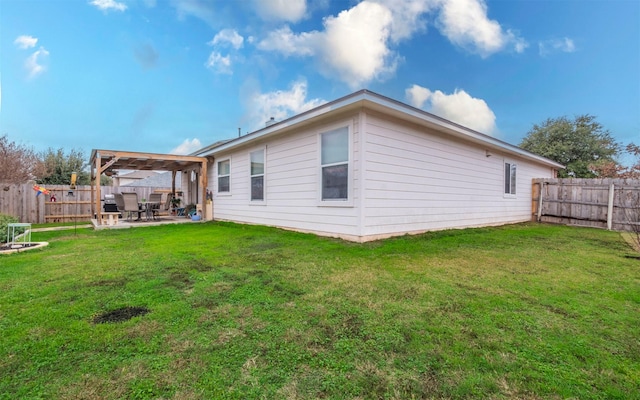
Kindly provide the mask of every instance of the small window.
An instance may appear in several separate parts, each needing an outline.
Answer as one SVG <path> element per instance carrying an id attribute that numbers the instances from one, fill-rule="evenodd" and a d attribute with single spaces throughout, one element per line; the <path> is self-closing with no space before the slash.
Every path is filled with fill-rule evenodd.
<path id="1" fill-rule="evenodd" d="M 264 148 L 250 153 L 251 197 L 251 201 L 264 201 L 264 186 L 265 164 L 265 159 Z"/>
<path id="2" fill-rule="evenodd" d="M 218 162 L 218 193 L 226 193 L 230 192 L 230 160 L 224 160 Z"/>
<path id="3" fill-rule="evenodd" d="M 505 186 L 504 193 L 510 195 L 516 195 L 516 164 L 508 162 L 505 162 L 505 169 L 504 178 Z"/>
<path id="4" fill-rule="evenodd" d="M 322 180 L 321 197 L 323 201 L 328 200 L 348 200 L 349 162 L 349 132 L 347 127 L 337 129 L 327 132 L 321 133 L 321 160 Z"/>

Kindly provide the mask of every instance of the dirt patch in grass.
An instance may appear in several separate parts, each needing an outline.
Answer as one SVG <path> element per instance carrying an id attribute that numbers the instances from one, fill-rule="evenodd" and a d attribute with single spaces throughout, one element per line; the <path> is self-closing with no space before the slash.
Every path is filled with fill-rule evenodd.
<path id="1" fill-rule="evenodd" d="M 151 311 L 145 307 L 137 307 L 127 306 L 99 314 L 93 318 L 94 324 L 107 323 L 121 322 L 126 321 L 134 317 L 145 315 Z"/>

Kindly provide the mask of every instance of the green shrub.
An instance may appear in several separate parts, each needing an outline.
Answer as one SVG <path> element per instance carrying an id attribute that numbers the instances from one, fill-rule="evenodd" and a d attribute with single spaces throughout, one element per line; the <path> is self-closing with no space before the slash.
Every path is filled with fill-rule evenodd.
<path id="1" fill-rule="evenodd" d="M 7 243 L 8 239 L 7 234 L 7 228 L 9 223 L 15 223 L 19 222 L 18 219 L 12 216 L 4 214 L 0 214 L 0 243 Z M 21 233 L 25 230 L 23 228 L 19 228 L 15 231 Z"/>

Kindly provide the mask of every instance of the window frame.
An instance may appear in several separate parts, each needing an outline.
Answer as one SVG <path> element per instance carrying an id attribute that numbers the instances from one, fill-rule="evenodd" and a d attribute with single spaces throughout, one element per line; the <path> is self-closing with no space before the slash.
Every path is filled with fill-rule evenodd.
<path id="1" fill-rule="evenodd" d="M 353 122 L 349 120 L 345 121 L 344 120 L 323 127 L 317 131 L 317 154 L 318 159 L 317 178 L 317 202 L 318 206 L 327 207 L 353 207 L 354 202 L 353 197 L 353 186 L 354 182 L 353 175 L 353 153 L 354 149 L 353 138 Z M 347 180 L 346 199 L 323 199 L 323 169 L 327 167 L 347 164 Z M 322 159 L 322 135 L 328 133 L 346 128 L 347 132 L 347 160 L 331 163 L 323 164 Z"/>
<path id="2" fill-rule="evenodd" d="M 228 157 L 220 159 L 216 162 L 216 195 L 221 196 L 231 196 L 231 157 Z M 229 178 L 228 179 L 228 191 L 220 191 L 220 179 L 225 177 Z M 227 162 L 229 166 L 229 174 L 221 174 L 220 164 L 226 162 Z"/>
<path id="3" fill-rule="evenodd" d="M 517 163 L 511 160 L 504 160 L 503 167 L 503 193 L 504 197 L 511 198 L 515 198 L 517 195 L 517 179 L 518 175 L 517 170 Z"/>
<path id="4" fill-rule="evenodd" d="M 266 146 L 261 147 L 253 149 L 248 152 L 248 173 L 249 177 L 248 181 L 249 203 L 252 205 L 266 205 L 266 174 L 267 170 L 266 155 Z M 252 155 L 259 152 L 262 152 L 263 162 L 263 170 L 261 174 L 252 174 Z M 262 199 L 253 199 L 253 177 L 262 177 Z"/>

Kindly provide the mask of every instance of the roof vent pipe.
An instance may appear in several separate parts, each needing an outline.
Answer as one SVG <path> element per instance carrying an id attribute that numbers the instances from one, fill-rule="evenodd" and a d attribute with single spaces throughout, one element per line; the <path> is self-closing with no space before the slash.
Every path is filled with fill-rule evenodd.
<path id="1" fill-rule="evenodd" d="M 271 117 L 267 122 L 266 120 L 265 126 L 267 127 L 272 125 L 276 123 L 275 119 L 273 118 L 275 117 Z"/>

